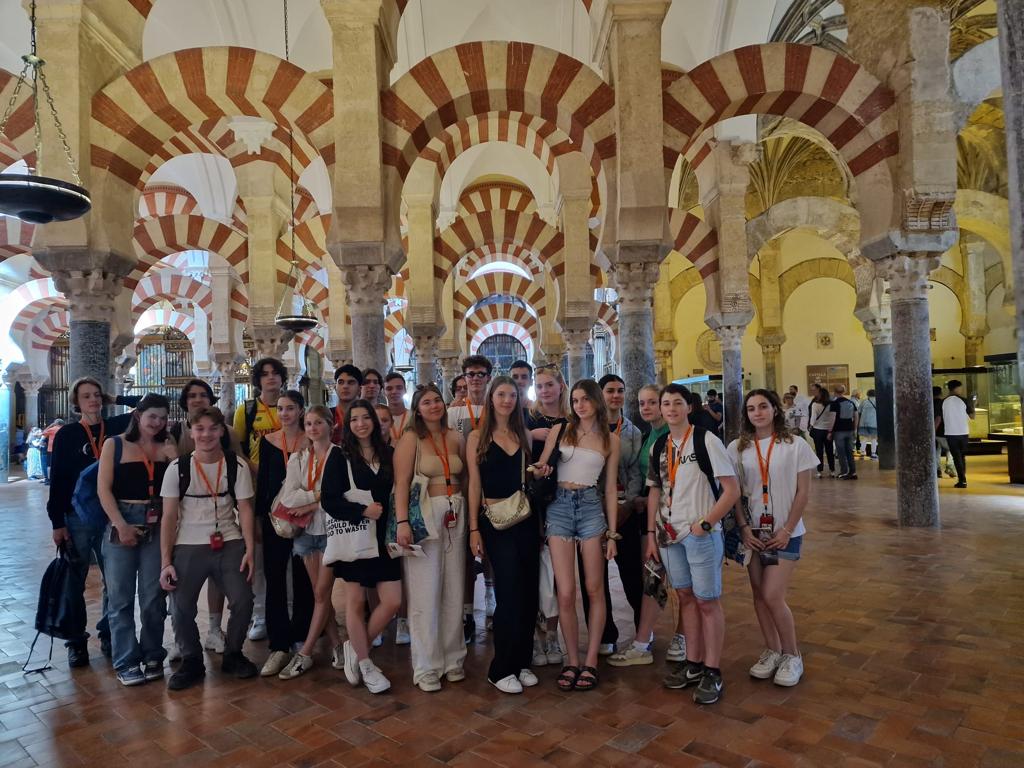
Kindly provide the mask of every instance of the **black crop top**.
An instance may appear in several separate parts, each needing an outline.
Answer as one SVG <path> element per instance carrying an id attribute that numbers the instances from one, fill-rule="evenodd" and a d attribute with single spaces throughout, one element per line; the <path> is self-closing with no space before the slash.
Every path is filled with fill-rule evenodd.
<path id="1" fill-rule="evenodd" d="M 123 499 L 142 500 L 150 498 L 148 473 L 142 460 L 115 464 L 112 488 L 113 494 L 116 499 Z M 168 461 L 158 461 L 154 463 L 153 496 L 159 496 L 164 475 L 168 466 Z"/>
<path id="2" fill-rule="evenodd" d="M 517 491 L 522 489 L 523 477 L 522 448 L 520 448 L 511 456 L 496 442 L 492 441 L 482 462 L 479 464 L 483 497 L 489 499 L 501 499 L 510 497 Z"/>

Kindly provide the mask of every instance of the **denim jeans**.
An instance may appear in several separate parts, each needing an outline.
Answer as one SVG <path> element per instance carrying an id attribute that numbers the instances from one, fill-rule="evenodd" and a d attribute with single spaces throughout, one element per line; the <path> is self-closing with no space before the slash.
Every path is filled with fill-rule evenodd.
<path id="1" fill-rule="evenodd" d="M 86 617 L 84 591 L 91 560 L 94 554 L 100 570 L 102 582 L 101 616 L 96 626 L 97 633 L 102 640 L 110 637 L 108 618 L 108 594 L 104 566 L 102 544 L 105 534 L 105 527 L 90 525 L 81 520 L 74 512 L 68 512 L 65 524 L 71 539 L 71 547 L 75 555 L 73 566 L 77 580 L 75 592 L 72 598 L 82 603 L 79 615 Z M 82 623 L 77 639 L 68 640 L 66 645 L 85 645 L 89 635 L 86 624 Z"/>
<path id="2" fill-rule="evenodd" d="M 836 455 L 839 463 L 840 474 L 847 474 L 852 475 L 856 473 L 853 454 L 854 432 L 850 431 L 833 432 L 833 437 Z"/>
<path id="3" fill-rule="evenodd" d="M 109 620 L 113 654 L 112 660 L 115 671 L 122 671 L 145 662 L 162 662 L 167 655 L 163 645 L 164 626 L 167 613 L 166 595 L 159 583 L 161 561 L 159 527 L 151 526 L 152 532 L 148 541 L 140 541 L 134 546 L 111 543 L 109 534 L 104 538 L 103 544 L 109 599 Z M 134 525 L 145 525 L 147 505 L 119 502 L 118 506 L 127 523 Z M 141 624 L 140 638 L 136 639 L 135 622 L 136 583 L 137 585 Z"/>

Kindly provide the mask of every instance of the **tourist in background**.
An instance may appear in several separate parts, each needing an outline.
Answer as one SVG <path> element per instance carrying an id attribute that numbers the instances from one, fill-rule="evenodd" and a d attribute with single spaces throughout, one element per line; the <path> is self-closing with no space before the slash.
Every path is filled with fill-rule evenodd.
<path id="1" fill-rule="evenodd" d="M 859 438 L 862 444 L 865 458 L 877 461 L 877 452 L 878 436 L 876 391 L 869 388 L 864 399 L 860 402 L 857 421 Z"/>
<path id="2" fill-rule="evenodd" d="M 963 395 L 962 382 L 955 379 L 947 382 L 948 396 L 942 401 L 942 420 L 946 442 L 955 467 L 958 480 L 954 488 L 967 488 L 966 464 L 965 457 L 969 439 L 970 426 L 968 421 L 974 418 L 973 406 L 969 406 Z"/>
<path id="3" fill-rule="evenodd" d="M 836 477 L 833 442 L 828 437 L 835 423 L 836 413 L 830 408 L 831 400 L 825 387 L 818 387 L 815 397 L 810 406 L 809 416 L 810 434 L 813 440 L 818 461 L 816 476 L 821 479 L 824 469 L 824 463 L 827 458 L 829 473 L 831 477 Z"/>
<path id="4" fill-rule="evenodd" d="M 827 436 L 828 440 L 834 443 L 836 453 L 838 457 L 840 473 L 837 477 L 842 480 L 857 480 L 856 466 L 854 462 L 854 437 L 856 433 L 858 412 L 856 403 L 845 396 L 846 390 L 845 386 L 837 383 L 833 388 L 834 396 L 829 406 L 834 415 L 833 424 Z"/>

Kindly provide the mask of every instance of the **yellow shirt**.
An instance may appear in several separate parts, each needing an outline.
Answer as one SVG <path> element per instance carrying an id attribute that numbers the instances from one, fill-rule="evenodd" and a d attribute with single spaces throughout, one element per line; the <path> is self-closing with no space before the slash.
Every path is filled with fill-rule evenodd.
<path id="1" fill-rule="evenodd" d="M 261 400 L 256 399 L 257 406 L 256 417 L 252 425 L 248 451 L 248 457 L 253 467 L 258 467 L 259 459 L 259 445 L 261 437 L 280 429 L 281 425 L 277 415 L 277 406 L 266 406 Z M 237 407 L 234 415 L 233 424 L 234 431 L 243 447 L 245 443 L 246 429 L 245 404 L 244 402 Z"/>

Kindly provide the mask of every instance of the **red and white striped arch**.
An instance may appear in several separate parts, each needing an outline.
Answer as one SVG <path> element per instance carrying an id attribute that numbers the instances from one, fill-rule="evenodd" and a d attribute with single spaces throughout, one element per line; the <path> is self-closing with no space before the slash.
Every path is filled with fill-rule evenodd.
<path id="1" fill-rule="evenodd" d="M 544 285 L 508 272 L 494 272 L 480 276 L 460 285 L 454 293 L 453 306 L 454 321 L 459 322 L 469 312 L 470 308 L 486 297 L 497 295 L 517 297 L 534 309 L 538 317 L 544 317 L 547 310 Z"/>
<path id="2" fill-rule="evenodd" d="M 312 330 L 306 330 L 295 335 L 295 340 L 300 348 L 310 347 L 323 357 L 326 353 L 326 341 L 320 334 Z"/>
<path id="3" fill-rule="evenodd" d="M 384 325 L 385 331 L 385 338 L 388 344 L 392 344 L 397 333 L 405 328 L 405 311 L 400 309 L 386 316 Z"/>
<path id="4" fill-rule="evenodd" d="M 13 338 L 17 338 L 28 330 L 41 316 L 51 312 L 68 309 L 67 300 L 60 295 L 56 297 L 47 297 L 34 300 L 22 307 L 15 317 L 12 323 L 10 333 Z"/>
<path id="5" fill-rule="evenodd" d="M 545 268 L 532 250 L 519 245 L 498 246 L 491 244 L 485 244 L 466 253 L 458 262 L 455 273 L 459 281 L 467 281 L 475 270 L 484 265 L 497 262 L 507 262 L 517 265 L 532 276 L 534 280 L 543 281 Z"/>
<path id="6" fill-rule="evenodd" d="M 498 112 L 526 113 L 554 123 L 589 158 L 597 157 L 596 174 L 602 163 L 615 155 L 614 93 L 611 87 L 581 62 L 563 54 L 528 43 L 491 41 L 466 43 L 436 53 L 415 65 L 381 96 L 384 121 L 384 160 L 404 181 L 413 163 L 434 137 L 467 118 Z"/>
<path id="7" fill-rule="evenodd" d="M 177 329 L 187 336 L 190 342 L 195 346 L 196 324 L 192 317 L 184 313 L 172 310 L 153 308 L 143 313 L 136 322 L 134 329 L 135 340 L 137 341 L 144 335 L 147 330 L 157 327 L 169 327 Z"/>
<path id="8" fill-rule="evenodd" d="M 537 213 L 537 205 L 532 193 L 525 186 L 508 182 L 486 182 L 468 187 L 460 195 L 457 212 L 457 216 L 470 216 L 492 210 L 509 210 L 521 213 Z"/>
<path id="9" fill-rule="evenodd" d="M 31 253 L 32 245 L 36 226 L 17 218 L 5 216 L 0 216 L 0 262 L 19 254 Z"/>
<path id="10" fill-rule="evenodd" d="M 617 336 L 619 328 L 619 317 L 617 312 L 614 307 L 606 302 L 599 302 L 596 321 L 604 325 L 609 331 L 613 335 Z"/>
<path id="11" fill-rule="evenodd" d="M 141 196 L 139 206 L 139 218 L 151 218 L 168 215 L 190 214 L 197 208 L 197 201 L 188 191 L 176 185 L 160 184 L 153 184 L 145 187 Z"/>
<path id="12" fill-rule="evenodd" d="M 132 298 L 132 308 L 133 316 L 137 317 L 154 304 L 165 300 L 176 304 L 181 301 L 194 303 L 208 315 L 212 313 L 213 295 L 209 286 L 186 275 L 167 270 L 154 270 L 141 279 L 134 290 Z"/>
<path id="13" fill-rule="evenodd" d="M 324 258 L 330 258 L 326 246 L 327 233 L 331 224 L 331 214 L 316 214 L 299 223 L 295 228 L 295 259 L 301 271 L 315 272 L 324 267 Z M 286 232 L 277 240 L 276 249 L 278 260 L 277 267 L 279 274 L 283 271 L 286 276 L 290 268 L 292 257 L 291 246 L 292 242 L 291 233 Z"/>
<path id="14" fill-rule="evenodd" d="M 477 307 L 466 317 L 466 326 L 467 334 L 471 339 L 481 327 L 490 322 L 499 321 L 506 321 L 520 325 L 530 334 L 537 332 L 539 328 L 538 320 L 530 311 L 518 305 L 511 303 L 495 303 Z"/>
<path id="15" fill-rule="evenodd" d="M 673 169 L 680 154 L 685 154 L 707 128 L 725 119 L 739 115 L 768 114 L 790 117 L 819 131 L 841 154 L 856 179 L 871 191 L 861 217 L 874 219 L 865 239 L 872 239 L 887 230 L 895 208 L 892 175 L 887 162 L 899 153 L 898 126 L 894 94 L 859 64 L 823 48 L 794 43 L 769 43 L 738 48 L 716 56 L 669 83 L 662 94 L 665 125 L 664 160 L 666 169 Z"/>
<path id="16" fill-rule="evenodd" d="M 514 321 L 499 320 L 486 323 L 474 332 L 469 345 L 469 354 L 476 354 L 483 342 L 494 335 L 511 335 L 524 345 L 526 352 L 526 358 L 531 361 L 534 357 L 534 341 L 531 335 L 524 326 Z"/>
<path id="17" fill-rule="evenodd" d="M 668 209 L 667 222 L 668 232 L 667 243 L 693 264 L 697 268 L 702 279 L 705 279 L 719 270 L 718 237 L 715 230 L 692 213 L 679 209 Z"/>
<path id="18" fill-rule="evenodd" d="M 135 268 L 125 280 L 125 285 L 133 289 L 141 278 L 156 262 L 165 257 L 186 250 L 201 250 L 213 252 L 224 258 L 236 271 L 243 282 L 248 280 L 248 243 L 246 234 L 220 222 L 197 215 L 186 215 L 159 216 L 136 222 L 133 232 L 133 245 L 138 262 Z"/>
<path id="19" fill-rule="evenodd" d="M 63 294 L 57 290 L 51 278 L 42 278 L 28 281 L 10 293 L 4 300 L 4 306 L 8 309 L 16 308 L 14 315 L 28 304 L 43 299 L 64 299 Z"/>
<path id="20" fill-rule="evenodd" d="M 70 319 L 69 312 L 65 309 L 56 309 L 40 313 L 31 325 L 28 340 L 32 349 L 46 351 L 52 346 L 53 342 L 69 329 Z"/>

